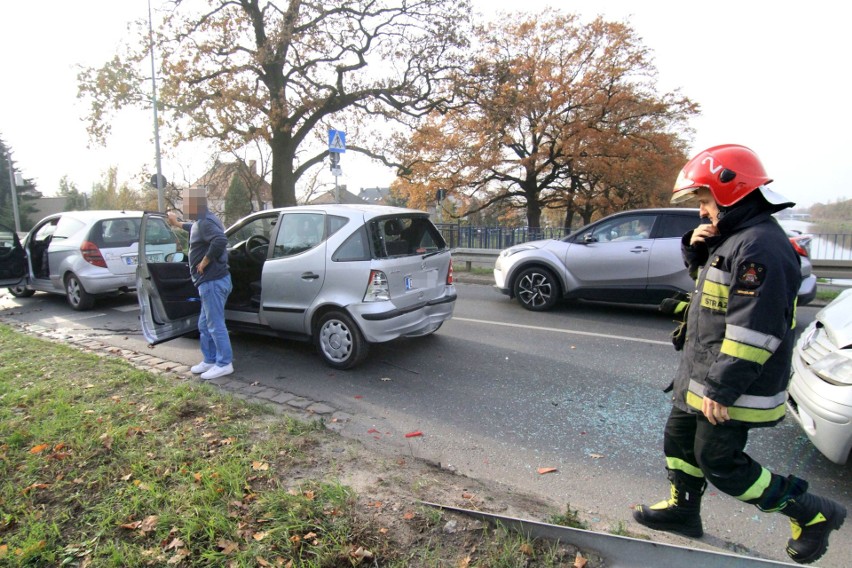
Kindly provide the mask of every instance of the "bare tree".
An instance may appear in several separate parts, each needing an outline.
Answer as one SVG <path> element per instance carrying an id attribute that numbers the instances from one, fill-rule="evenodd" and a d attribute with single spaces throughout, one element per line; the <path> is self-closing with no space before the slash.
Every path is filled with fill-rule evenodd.
<path id="1" fill-rule="evenodd" d="M 248 0 L 175 0 L 155 35 L 154 43 L 160 62 L 162 119 L 174 142 L 198 139 L 213 139 L 222 151 L 234 151 L 253 141 L 262 141 L 270 147 L 272 199 L 275 206 L 294 205 L 296 181 L 326 157 L 325 132 L 333 122 L 369 128 L 371 121 L 402 121 L 447 106 L 446 85 L 449 74 L 457 69 L 459 48 L 464 46 L 470 9 L 467 0 L 338 0 L 331 2 L 302 0 L 274 1 Z M 143 23 L 134 45 L 99 69 L 84 69 L 79 75 L 79 96 L 89 101 L 88 128 L 93 139 L 102 142 L 109 133 L 110 114 L 123 107 L 148 105 L 147 81 L 142 70 L 149 54 L 147 22 Z M 349 148 L 388 162 L 381 145 L 357 142 Z"/>

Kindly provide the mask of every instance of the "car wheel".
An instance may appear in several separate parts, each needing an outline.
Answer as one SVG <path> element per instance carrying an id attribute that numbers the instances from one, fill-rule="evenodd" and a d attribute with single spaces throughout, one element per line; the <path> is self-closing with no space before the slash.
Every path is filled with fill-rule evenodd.
<path id="1" fill-rule="evenodd" d="M 65 277 L 65 284 L 66 296 L 68 303 L 74 310 L 83 311 L 91 309 L 94 305 L 94 297 L 86 291 L 76 275 L 72 273 Z"/>
<path id="2" fill-rule="evenodd" d="M 23 285 L 8 287 L 9 292 L 15 297 L 24 298 L 31 297 L 36 291 L 27 288 Z"/>
<path id="3" fill-rule="evenodd" d="M 559 286 L 553 273 L 546 269 L 534 267 L 523 270 L 514 281 L 514 295 L 523 308 L 533 311 L 545 311 L 551 309 L 559 299 Z"/>
<path id="4" fill-rule="evenodd" d="M 319 319 L 316 329 L 315 338 L 315 344 L 320 354 L 328 365 L 338 369 L 348 369 L 357 365 L 367 355 L 368 345 L 354 321 L 345 313 L 338 311 L 333 311 L 325 314 Z"/>

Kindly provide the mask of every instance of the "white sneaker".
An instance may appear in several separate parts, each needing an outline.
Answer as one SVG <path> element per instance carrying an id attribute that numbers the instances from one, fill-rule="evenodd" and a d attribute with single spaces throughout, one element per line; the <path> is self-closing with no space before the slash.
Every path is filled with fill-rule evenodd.
<path id="1" fill-rule="evenodd" d="M 201 374 L 213 368 L 216 365 L 213 363 L 207 363 L 203 361 L 191 367 L 190 371 L 194 374 Z"/>
<path id="2" fill-rule="evenodd" d="M 209 380 L 232 374 L 234 371 L 233 364 L 229 364 L 225 366 L 214 366 L 202 374 L 201 374 L 200 378 L 203 380 Z"/>

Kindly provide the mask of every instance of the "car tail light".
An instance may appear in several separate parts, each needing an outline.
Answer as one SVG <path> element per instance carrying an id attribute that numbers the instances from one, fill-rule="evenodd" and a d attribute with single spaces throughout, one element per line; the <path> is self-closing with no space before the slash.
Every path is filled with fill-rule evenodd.
<path id="1" fill-rule="evenodd" d="M 452 285 L 453 283 L 453 277 L 454 275 L 453 270 L 453 266 L 452 259 L 449 264 L 448 274 L 447 277 L 446 284 L 448 285 Z"/>
<path id="2" fill-rule="evenodd" d="M 368 286 L 363 301 L 365 302 L 388 301 L 390 300 L 390 294 L 387 276 L 386 276 L 384 272 L 377 270 L 372 270 L 370 274 Z"/>
<path id="3" fill-rule="evenodd" d="M 80 248 L 83 259 L 87 262 L 97 267 L 107 268 L 107 264 L 98 247 L 92 241 L 84 241 Z"/>
<path id="4" fill-rule="evenodd" d="M 795 251 L 800 255 L 804 257 L 809 257 L 808 253 L 805 247 L 801 245 L 796 237 L 790 237 L 790 241 Z"/>

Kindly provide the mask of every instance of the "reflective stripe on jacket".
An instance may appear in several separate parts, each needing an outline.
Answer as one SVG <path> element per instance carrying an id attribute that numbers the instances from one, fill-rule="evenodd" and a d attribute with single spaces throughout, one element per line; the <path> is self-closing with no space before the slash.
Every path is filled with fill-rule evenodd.
<path id="1" fill-rule="evenodd" d="M 759 426 L 773 425 L 785 416 L 786 389 L 789 379 L 795 327 L 795 303 L 801 279 L 800 261 L 783 230 L 768 212 L 743 221 L 707 249 L 688 312 L 686 338 L 681 361 L 674 383 L 673 401 L 681 410 L 700 413 L 704 395 L 728 407 L 731 419 Z M 684 258 L 688 265 L 695 260 L 688 235 L 684 237 Z"/>

